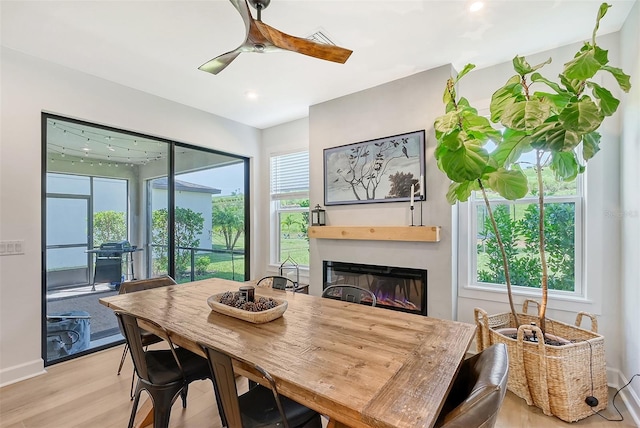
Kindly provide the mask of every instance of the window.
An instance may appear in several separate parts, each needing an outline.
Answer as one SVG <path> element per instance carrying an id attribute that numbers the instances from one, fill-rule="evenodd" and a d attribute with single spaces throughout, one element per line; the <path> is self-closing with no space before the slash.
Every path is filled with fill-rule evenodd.
<path id="1" fill-rule="evenodd" d="M 309 155 L 307 151 L 273 156 L 271 156 L 271 197 L 274 222 L 275 247 L 273 251 L 272 262 L 282 263 L 289 257 L 299 265 L 304 266 L 309 266 L 309 242 L 307 232 L 309 224 Z"/>
<path id="2" fill-rule="evenodd" d="M 542 173 L 545 190 L 545 235 L 550 293 L 580 296 L 584 294 L 581 286 L 582 252 L 582 222 L 583 214 L 582 176 L 573 181 L 565 183 L 557 182 L 552 176 L 553 172 L 546 168 Z M 526 287 L 540 288 L 541 280 L 541 272 L 538 245 L 538 228 L 539 216 L 536 173 L 532 163 L 523 163 L 523 169 L 529 180 L 529 193 L 525 198 L 515 201 L 508 201 L 495 194 L 488 193 L 494 216 L 500 232 L 509 262 L 509 269 L 512 285 L 521 291 L 526 291 Z M 470 249 L 471 285 L 486 287 L 502 287 L 505 283 L 504 272 L 501 255 L 482 194 L 474 194 L 470 199 Z"/>

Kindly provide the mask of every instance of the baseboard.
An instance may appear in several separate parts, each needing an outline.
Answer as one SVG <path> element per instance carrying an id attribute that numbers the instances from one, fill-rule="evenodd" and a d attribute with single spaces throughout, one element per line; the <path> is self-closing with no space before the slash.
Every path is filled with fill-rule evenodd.
<path id="1" fill-rule="evenodd" d="M 618 395 L 620 397 L 615 401 L 618 402 L 621 398 L 636 426 L 640 428 L 640 398 L 629 385 L 627 387 L 620 391 Z M 628 383 L 630 381 L 618 370 L 608 368 L 607 371 L 607 377 L 609 386 L 618 390 Z M 610 410 L 615 412 L 615 408 Z"/>
<path id="2" fill-rule="evenodd" d="M 41 358 L 30 362 L 28 362 L 4 369 L 0 370 L 0 388 L 20 381 L 46 373 L 44 369 L 44 362 Z"/>

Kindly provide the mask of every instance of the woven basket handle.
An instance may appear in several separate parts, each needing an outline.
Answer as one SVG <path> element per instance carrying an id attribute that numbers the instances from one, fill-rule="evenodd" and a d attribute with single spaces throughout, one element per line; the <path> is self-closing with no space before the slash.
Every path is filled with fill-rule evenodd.
<path id="1" fill-rule="evenodd" d="M 537 315 L 539 314 L 540 304 L 536 300 L 530 299 L 525 299 L 523 302 L 523 308 L 522 310 L 524 314 L 528 314 L 528 304 L 531 303 L 535 304 L 537 308 Z"/>
<path id="2" fill-rule="evenodd" d="M 585 312 L 582 311 L 577 313 L 575 324 L 576 327 L 581 327 L 583 316 L 586 316 L 590 318 L 591 322 L 591 331 L 595 333 L 599 332 L 598 331 L 598 324 L 596 316 L 592 314 Z"/>
<path id="3" fill-rule="evenodd" d="M 477 326 L 476 331 L 476 344 L 479 352 L 485 349 L 491 345 L 490 341 L 489 330 L 489 325 L 488 316 L 487 312 L 480 308 L 475 307 L 474 310 L 474 318 Z"/>
<path id="4" fill-rule="evenodd" d="M 534 325 L 522 325 L 518 328 L 517 339 L 517 358 L 523 362 L 525 370 L 533 370 L 532 377 L 538 381 L 538 385 L 533 385 L 524 379 L 525 384 L 529 387 L 529 395 L 533 387 L 538 386 L 540 391 L 548 391 L 546 350 L 542 330 L 538 327 Z M 539 339 L 537 345 L 537 353 L 538 368 L 525 363 L 525 360 L 537 360 L 525 356 L 523 340 L 526 332 L 530 334 L 534 331 Z M 546 415 L 552 415 L 549 400 L 549 395 L 545 393 L 540 397 L 541 402 L 536 405 L 541 408 Z M 521 374 L 526 378 L 526 373 Z"/>

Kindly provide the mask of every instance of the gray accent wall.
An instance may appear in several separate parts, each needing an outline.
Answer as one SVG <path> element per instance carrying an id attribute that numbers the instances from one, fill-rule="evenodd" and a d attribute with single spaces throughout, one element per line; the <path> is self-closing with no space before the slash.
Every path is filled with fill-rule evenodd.
<path id="1" fill-rule="evenodd" d="M 456 319 L 456 297 L 453 274 L 452 209 L 445 197 L 449 181 L 437 168 L 433 154 L 436 144 L 433 128 L 434 119 L 442 113 L 442 95 L 445 83 L 454 70 L 448 65 L 420 73 L 310 107 L 309 116 L 310 183 L 310 206 L 324 205 L 323 178 L 323 149 L 420 130 L 426 130 L 426 200 L 423 204 L 423 220 L 426 225 L 441 226 L 441 239 L 439 243 L 310 239 L 310 293 L 320 295 L 322 288 L 322 260 L 328 260 L 379 265 L 428 269 L 428 293 L 427 311 L 430 316 L 449 319 Z M 332 206 L 326 207 L 327 224 L 337 226 L 407 226 L 411 224 L 409 202 L 380 203 Z M 419 225 L 420 203 L 415 203 L 414 222 Z"/>

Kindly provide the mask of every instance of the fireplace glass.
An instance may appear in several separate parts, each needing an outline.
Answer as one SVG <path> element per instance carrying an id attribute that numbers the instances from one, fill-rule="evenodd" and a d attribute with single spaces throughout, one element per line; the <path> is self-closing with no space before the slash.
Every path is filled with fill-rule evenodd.
<path id="1" fill-rule="evenodd" d="M 371 290 L 376 295 L 377 301 L 376 306 L 406 312 L 427 315 L 427 271 L 421 269 L 387 266 L 370 265 L 331 261 L 323 261 L 323 289 L 331 285 L 342 284 L 354 285 Z"/>

